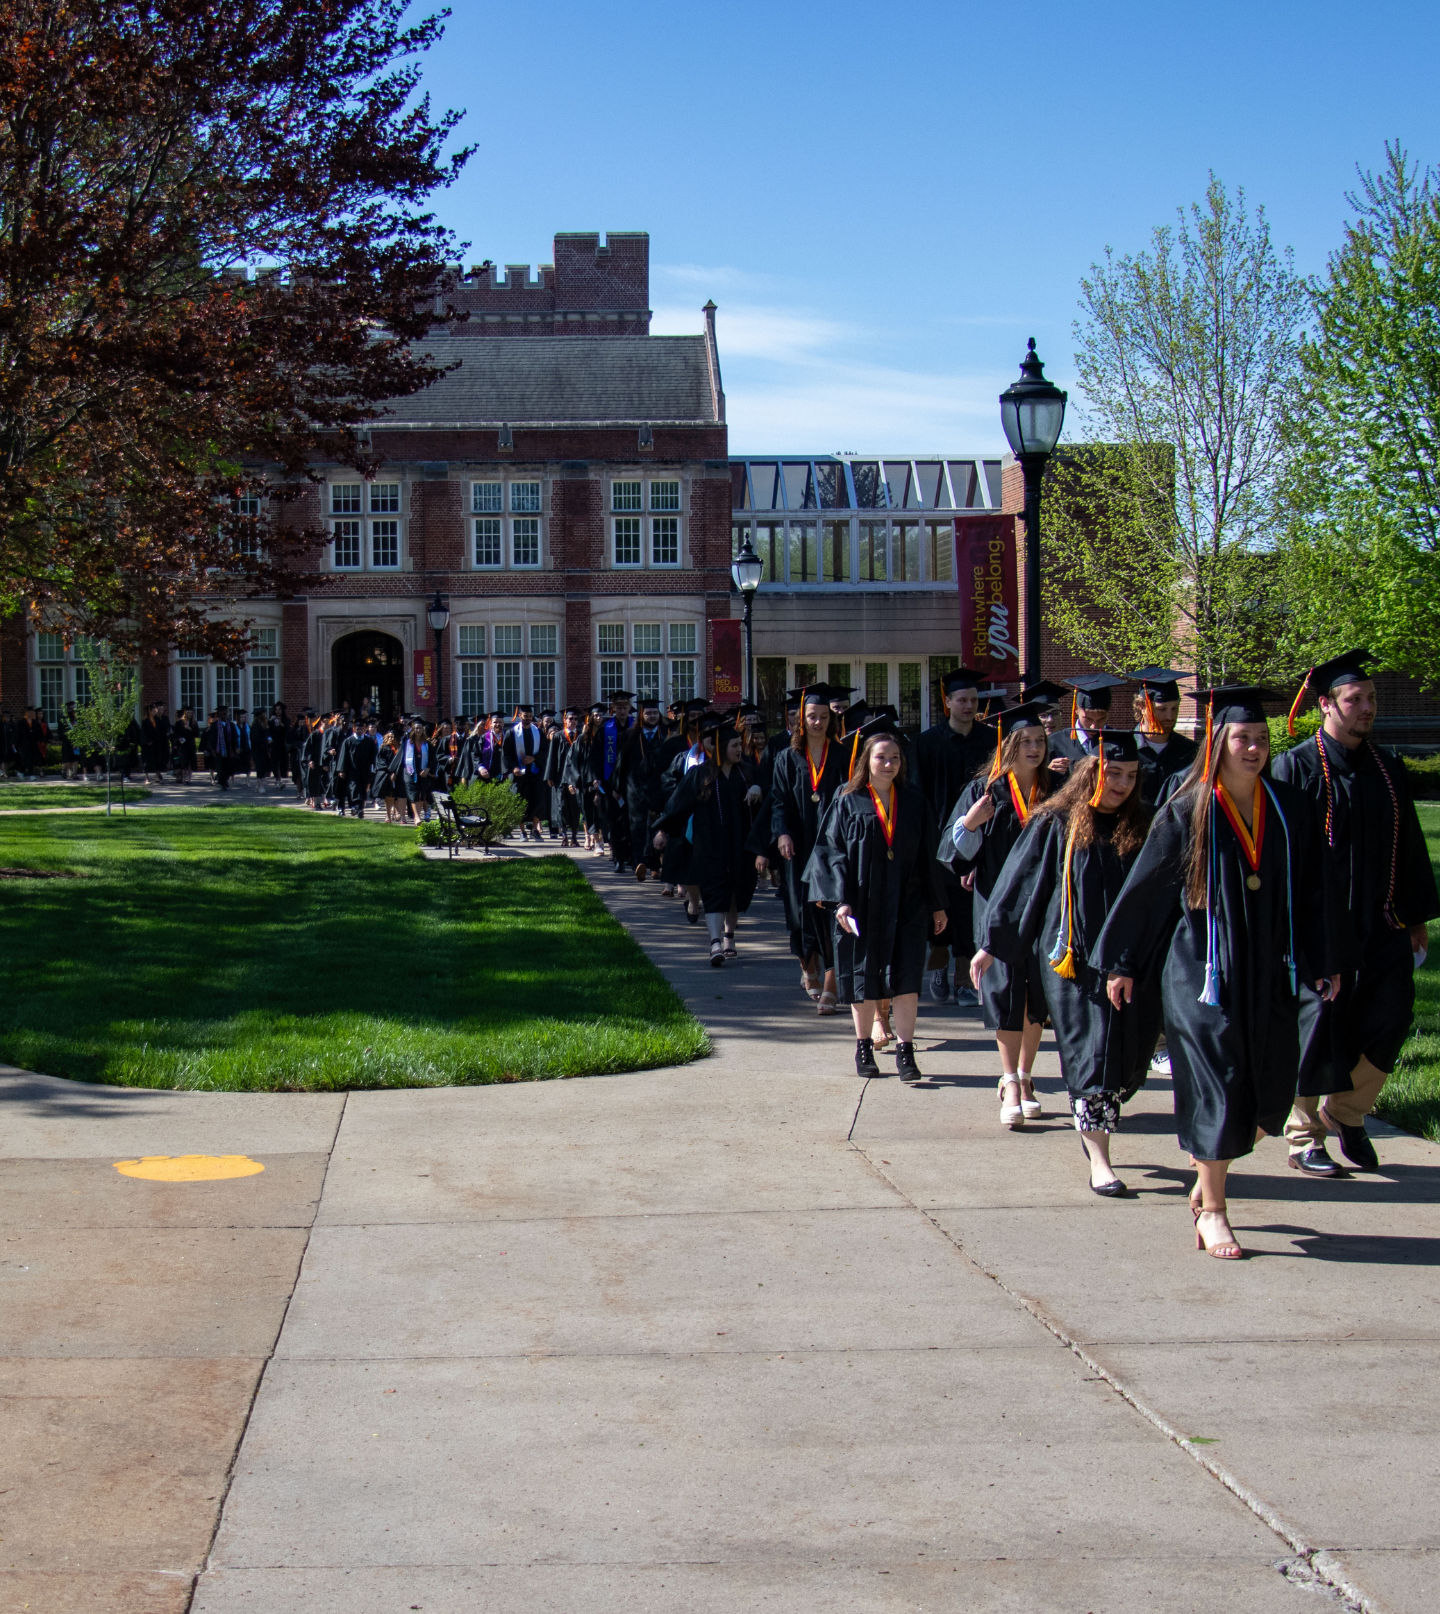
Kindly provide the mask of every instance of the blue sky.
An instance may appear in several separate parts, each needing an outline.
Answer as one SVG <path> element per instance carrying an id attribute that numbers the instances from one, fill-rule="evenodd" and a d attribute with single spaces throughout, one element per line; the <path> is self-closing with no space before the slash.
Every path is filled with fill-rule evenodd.
<path id="1" fill-rule="evenodd" d="M 1379 167 L 1387 137 L 1427 162 L 1440 160 L 1440 105 L 1434 91 L 1440 8 L 1415 4 L 1268 3 L 1031 5 L 798 3 L 696 5 L 555 0 L 541 9 L 456 0 L 446 39 L 424 70 L 435 103 L 466 108 L 463 136 L 480 146 L 461 182 L 436 200 L 439 214 L 471 247 L 466 261 L 548 262 L 555 230 L 649 230 L 656 331 L 696 332 L 705 298 L 715 299 L 733 452 L 1002 448 L 996 401 L 1033 334 L 1052 378 L 1069 386 L 1079 277 L 1105 249 L 1139 250 L 1152 228 L 1203 194 L 1210 169 L 1266 208 L 1277 243 L 1292 247 L 1300 270 L 1318 272 L 1338 239 L 1357 165 Z"/>

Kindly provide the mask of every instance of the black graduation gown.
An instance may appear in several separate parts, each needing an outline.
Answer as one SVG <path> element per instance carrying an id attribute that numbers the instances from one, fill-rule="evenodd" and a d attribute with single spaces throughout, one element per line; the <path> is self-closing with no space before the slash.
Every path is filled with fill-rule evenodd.
<path id="1" fill-rule="evenodd" d="M 1323 1004 L 1312 988 L 1302 984 L 1300 1093 L 1311 1095 L 1350 1090 L 1352 1072 L 1362 1055 L 1386 1074 L 1392 1070 L 1412 1023 L 1415 995 L 1413 956 L 1407 928 L 1440 916 L 1435 880 L 1404 764 L 1393 752 L 1366 743 L 1351 752 L 1321 732 L 1274 759 L 1273 775 L 1303 791 L 1312 801 L 1323 832 L 1327 796 L 1319 749 L 1323 743 L 1331 781 L 1331 838 L 1324 854 L 1352 930 L 1355 968 L 1345 972 L 1338 1001 Z M 1393 924 L 1384 911 L 1391 886 L 1392 854 L 1394 865 Z"/>
<path id="2" fill-rule="evenodd" d="M 922 732 L 914 743 L 912 779 L 928 800 L 937 827 L 947 822 L 961 793 L 982 769 L 988 768 L 996 747 L 996 734 L 993 728 L 976 721 L 968 735 L 961 737 L 945 719 Z M 960 955 L 968 948 L 973 932 L 973 897 L 961 884 L 957 875 L 944 865 L 938 871 L 951 926 L 943 943 Z"/>
<path id="3" fill-rule="evenodd" d="M 527 819 L 539 817 L 542 807 L 543 786 L 539 771 L 539 760 L 543 739 L 538 725 L 528 723 L 524 727 L 524 749 L 517 741 L 514 724 L 505 729 L 502 749 L 505 770 L 513 788 L 525 803 Z M 525 765 L 521 759 L 527 755 L 534 757 L 535 761 Z"/>
<path id="4" fill-rule="evenodd" d="M 838 1001 L 848 1004 L 918 992 L 932 932 L 932 914 L 945 908 L 937 858 L 938 828 L 928 800 L 917 787 L 901 782 L 892 792 L 893 847 L 887 848 L 882 827 L 868 791 L 835 795 L 802 878 L 808 901 L 850 905 L 860 930 L 858 937 L 832 923 Z"/>
<path id="5" fill-rule="evenodd" d="M 818 953 L 826 969 L 833 967 L 833 919 L 806 897 L 803 876 L 829 806 L 846 779 L 848 749 L 842 742 L 832 741 L 825 752 L 818 780 L 812 787 L 807 750 L 785 748 L 774 757 L 768 800 L 757 817 L 748 848 L 754 853 L 779 860 L 780 890 L 793 954 L 804 964 Z M 787 860 L 779 857 L 778 840 L 784 834 L 794 842 L 794 856 Z M 818 792 L 819 802 L 811 799 Z"/>
<path id="6" fill-rule="evenodd" d="M 576 749 L 575 742 L 567 738 L 562 730 L 557 730 L 551 735 L 544 776 L 551 793 L 551 823 L 565 834 L 578 834 L 580 822 L 580 794 L 571 794 L 566 787 L 572 780 L 571 756 Z"/>
<path id="7" fill-rule="evenodd" d="M 1138 973 L 1132 1001 L 1121 1012 L 1113 1009 L 1106 995 L 1106 971 L 1093 962 L 1092 950 L 1140 852 L 1120 857 L 1111 845 L 1116 815 L 1095 813 L 1096 838 L 1088 847 L 1074 849 L 1071 865 L 1073 932 L 1066 920 L 1063 885 L 1068 817 L 1048 812 L 1032 818 L 1007 859 L 989 900 L 985 928 L 977 934 L 980 947 L 1017 969 L 1031 949 L 1038 949 L 1043 993 L 1055 1033 L 1064 1078 L 1072 1097 L 1103 1089 L 1127 1097 L 1143 1084 L 1160 1028 L 1160 997 L 1154 968 Z M 1072 938 L 1073 980 L 1058 975 L 1049 960 L 1065 951 L 1066 937 Z"/>
<path id="8" fill-rule="evenodd" d="M 1153 807 L 1160 802 L 1169 781 L 1178 776 L 1182 778 L 1189 769 L 1198 753 L 1198 747 L 1193 739 L 1174 733 L 1158 752 L 1137 732 L 1136 736 L 1139 761 L 1142 800 Z"/>
<path id="9" fill-rule="evenodd" d="M 685 834 L 687 823 L 691 825 L 691 850 L 685 882 L 699 887 L 705 913 L 726 913 L 732 908 L 747 911 L 757 882 L 754 858 L 745 848 L 751 822 L 745 799 L 751 784 L 752 772 L 743 764 L 734 766 L 729 774 L 699 766 L 684 775 L 658 818 L 648 826 L 651 837 L 660 830 L 668 836 Z"/>
<path id="10" fill-rule="evenodd" d="M 958 876 L 974 873 L 972 941 L 977 951 L 981 947 L 994 891 L 1007 860 L 1026 827 L 1013 803 L 1007 774 L 987 786 L 984 777 L 972 780 L 962 793 L 940 836 L 938 860 Z M 1023 1031 L 1027 1003 L 1031 1020 L 1040 1024 L 1047 1012 L 1038 946 L 1033 946 L 1013 965 L 998 958 L 981 979 L 980 996 L 984 1023 L 990 1030 Z M 988 790 L 996 803 L 996 813 L 981 827 L 982 845 L 974 859 L 960 859 L 952 834 L 965 815 Z"/>
<path id="11" fill-rule="evenodd" d="M 664 767 L 673 754 L 669 737 L 659 727 L 649 739 L 638 725 L 631 729 L 622 748 L 616 772 L 618 793 L 623 799 L 630 832 L 631 862 L 660 867 L 660 855 L 653 846 L 652 818 L 663 809 L 666 799 L 663 784 Z"/>
<path id="12" fill-rule="evenodd" d="M 1090 957 L 1097 970 L 1142 977 L 1160 965 L 1167 1047 L 1170 1054 L 1180 1146 L 1201 1160 L 1232 1159 L 1252 1152 L 1258 1128 L 1278 1134 L 1294 1099 L 1299 1066 L 1298 997 L 1286 958 L 1294 946 L 1297 979 L 1315 980 L 1338 970 L 1340 954 L 1321 860 L 1320 833 L 1309 799 L 1285 783 L 1272 782 L 1256 892 L 1248 888 L 1249 863 L 1229 822 L 1216 807 L 1213 872 L 1219 1005 L 1199 1002 L 1206 985 L 1207 912 L 1186 907 L 1184 869 L 1191 836 L 1193 795 L 1183 791 L 1162 808 Z"/>

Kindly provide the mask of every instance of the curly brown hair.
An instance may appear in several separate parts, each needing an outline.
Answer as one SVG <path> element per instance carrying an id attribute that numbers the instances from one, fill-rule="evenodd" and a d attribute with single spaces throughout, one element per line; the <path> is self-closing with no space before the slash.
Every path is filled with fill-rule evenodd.
<path id="1" fill-rule="evenodd" d="M 1095 791 L 1099 763 L 1097 758 L 1087 758 L 1072 767 L 1064 785 L 1056 791 L 1037 809 L 1037 813 L 1057 816 L 1066 820 L 1075 846 L 1082 849 L 1090 845 L 1096 840 L 1095 809 L 1090 806 L 1090 799 Z M 1154 812 L 1141 799 L 1139 768 L 1130 793 L 1115 815 L 1116 823 L 1111 842 L 1116 854 L 1122 858 L 1138 850 L 1146 838 Z"/>

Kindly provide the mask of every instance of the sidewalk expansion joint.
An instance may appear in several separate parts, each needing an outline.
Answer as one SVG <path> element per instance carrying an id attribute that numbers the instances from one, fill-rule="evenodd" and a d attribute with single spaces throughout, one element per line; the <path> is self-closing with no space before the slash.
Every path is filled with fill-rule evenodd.
<path id="1" fill-rule="evenodd" d="M 1029 1315 L 1085 1365 L 1090 1374 L 1103 1381 L 1140 1416 L 1185 1453 L 1233 1495 L 1289 1547 L 1294 1557 L 1276 1562 L 1280 1574 L 1294 1584 L 1330 1591 L 1348 1614 L 1385 1614 L 1384 1606 L 1351 1583 L 1331 1550 L 1314 1546 L 1270 1504 L 1168 1422 L 1043 1311 L 966 1249 L 962 1241 L 927 1211 L 905 1195 L 916 1211 L 950 1242 L 963 1259 L 995 1284 L 1018 1307 Z M 863 1147 L 855 1146 L 857 1153 L 871 1165 Z"/>
<path id="2" fill-rule="evenodd" d="M 314 1204 L 314 1214 L 308 1227 L 293 1279 L 260 1373 L 250 1396 L 220 1491 L 210 1534 L 200 1568 L 191 1577 L 184 1613 L 191 1614 L 201 1578 L 209 1570 L 229 1494 L 234 1482 L 242 1450 L 260 1393 L 275 1357 L 288 1315 L 301 1279 L 316 1221 L 318 1217 L 350 1095 L 347 1091 L 338 1110 L 326 1157 L 325 1171 Z"/>

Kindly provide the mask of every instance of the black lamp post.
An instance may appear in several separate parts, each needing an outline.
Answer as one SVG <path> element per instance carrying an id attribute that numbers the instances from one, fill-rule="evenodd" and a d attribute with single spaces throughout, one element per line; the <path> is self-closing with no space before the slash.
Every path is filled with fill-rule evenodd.
<path id="1" fill-rule="evenodd" d="M 747 532 L 742 548 L 731 565 L 732 578 L 743 599 L 744 607 L 743 627 L 745 642 L 746 674 L 746 699 L 753 703 L 755 699 L 752 642 L 752 613 L 754 596 L 760 584 L 764 564 L 753 548 Z"/>
<path id="2" fill-rule="evenodd" d="M 1062 430 L 1067 394 L 1045 379 L 1032 337 L 1021 365 L 1021 377 L 1000 396 L 1002 426 L 1008 442 L 1022 469 L 1024 478 L 1026 537 L 1026 666 L 1023 678 L 1027 687 L 1041 679 L 1041 545 L 1040 518 L 1041 484 L 1046 463 L 1054 450 Z"/>
<path id="3" fill-rule="evenodd" d="M 443 697 L 443 667 L 442 636 L 448 624 L 450 615 L 448 605 L 437 588 L 435 595 L 428 608 L 428 621 L 435 635 L 436 675 L 436 718 L 437 726 L 443 719 L 444 704 Z"/>

